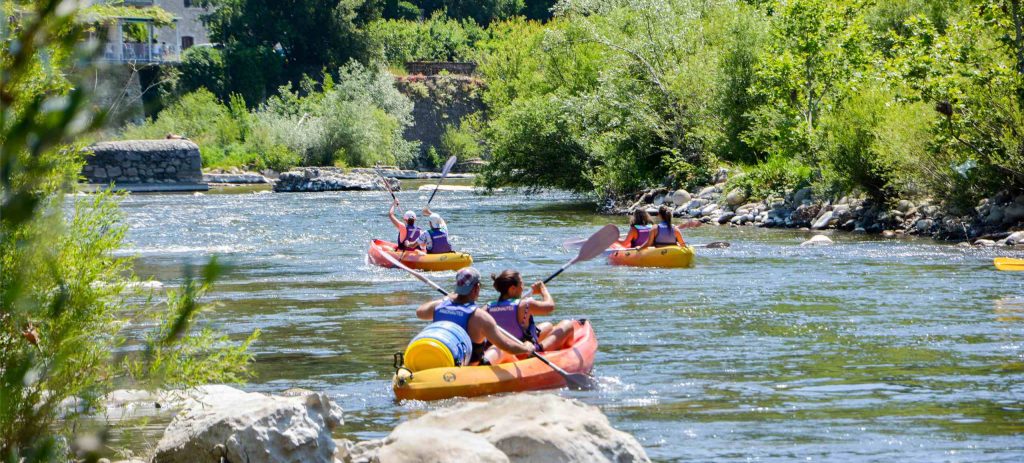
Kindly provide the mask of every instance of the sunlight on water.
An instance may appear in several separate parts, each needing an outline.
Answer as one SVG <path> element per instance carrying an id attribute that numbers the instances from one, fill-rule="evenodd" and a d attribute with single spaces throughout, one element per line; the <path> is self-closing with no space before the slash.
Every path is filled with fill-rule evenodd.
<path id="1" fill-rule="evenodd" d="M 561 316 L 592 319 L 601 343 L 595 372 L 602 385 L 594 391 L 558 393 L 601 407 L 617 428 L 635 434 L 655 460 L 718 461 L 1021 461 L 1024 446 L 1024 275 L 995 271 L 990 262 L 998 251 L 967 249 L 925 240 L 893 240 L 833 233 L 834 247 L 799 247 L 810 235 L 803 232 L 708 226 L 685 233 L 693 244 L 730 240 L 730 249 L 700 249 L 694 269 L 657 270 L 610 267 L 598 260 L 576 266 L 550 285 Z M 137 272 L 172 287 L 180 282 L 182 265 L 202 263 L 214 253 L 230 266 L 212 296 L 222 304 L 207 319 L 240 338 L 257 327 L 263 331 L 250 390 L 278 392 L 293 386 L 326 391 L 346 408 L 345 437 L 361 439 L 382 437 L 399 421 L 452 402 L 395 404 L 390 388 L 391 358 L 424 325 L 414 317 L 414 306 L 434 296 L 430 289 L 402 273 L 368 266 L 363 259 L 370 239 L 395 236 L 386 216 L 387 198 L 381 193 L 246 194 L 135 195 L 122 204 L 131 227 L 125 254 L 138 255 Z M 567 239 L 586 236 L 608 221 L 624 223 L 624 218 L 593 215 L 593 205 L 559 194 L 482 196 L 464 192 L 441 192 L 432 207 L 449 221 L 454 247 L 472 254 L 484 276 L 510 267 L 521 270 L 527 279 L 541 279 L 572 256 L 559 247 Z M 398 193 L 403 208 L 419 209 L 428 195 L 415 191 Z M 452 271 L 431 275 L 442 284 L 451 285 Z"/>

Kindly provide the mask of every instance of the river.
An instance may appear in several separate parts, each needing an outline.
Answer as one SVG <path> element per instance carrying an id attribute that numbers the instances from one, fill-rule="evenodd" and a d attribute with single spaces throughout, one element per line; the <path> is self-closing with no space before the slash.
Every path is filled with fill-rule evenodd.
<path id="1" fill-rule="evenodd" d="M 699 249 L 695 269 L 662 270 L 610 267 L 599 259 L 575 266 L 549 285 L 561 317 L 588 318 L 594 323 L 600 344 L 594 372 L 601 384 L 597 390 L 556 392 L 601 408 L 617 428 L 633 434 L 657 461 L 1023 461 L 1024 449 L 1024 275 L 996 271 L 992 265 L 993 250 L 968 249 L 924 239 L 886 240 L 836 232 L 833 247 L 799 247 L 810 235 L 805 232 L 705 226 L 684 233 L 690 242 L 731 241 L 729 249 Z M 216 253 L 228 268 L 210 299 L 220 303 L 205 319 L 239 339 L 258 327 L 263 333 L 255 350 L 255 376 L 244 389 L 276 393 L 295 386 L 327 392 L 345 408 L 345 423 L 340 436 L 357 440 L 383 437 L 397 423 L 447 403 L 395 403 L 390 387 L 392 357 L 425 324 L 415 318 L 414 307 L 437 294 L 402 272 L 373 267 L 363 262 L 369 240 L 396 235 L 386 217 L 387 199 L 383 192 L 275 193 L 131 195 L 121 204 L 131 228 L 124 253 L 138 256 L 136 273 L 173 285 L 180 283 L 184 264 L 200 264 Z M 455 248 L 471 253 L 483 274 L 518 268 L 530 282 L 547 275 L 572 256 L 559 247 L 565 239 L 585 236 L 609 221 L 623 225 L 625 218 L 594 215 L 594 205 L 563 194 L 540 194 L 440 192 L 433 208 L 448 219 Z M 427 194 L 407 190 L 398 194 L 403 207 L 421 208 Z M 450 286 L 453 272 L 433 273 L 436 280 Z"/>

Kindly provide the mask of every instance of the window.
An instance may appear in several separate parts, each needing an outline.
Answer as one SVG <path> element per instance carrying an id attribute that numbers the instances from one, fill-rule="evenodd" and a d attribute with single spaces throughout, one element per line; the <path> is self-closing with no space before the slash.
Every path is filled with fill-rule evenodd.
<path id="1" fill-rule="evenodd" d="M 199 0 L 184 0 L 184 7 L 188 8 L 195 7 L 199 7 L 199 5 L 197 5 L 198 1 Z"/>
<path id="2" fill-rule="evenodd" d="M 181 49 L 182 51 L 186 50 L 194 45 L 194 38 L 191 36 L 185 36 L 181 37 Z"/>

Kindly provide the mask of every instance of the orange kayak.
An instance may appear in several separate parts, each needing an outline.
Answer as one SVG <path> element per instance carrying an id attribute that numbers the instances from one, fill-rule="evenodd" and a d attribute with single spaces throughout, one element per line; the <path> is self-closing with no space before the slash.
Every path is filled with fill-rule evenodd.
<path id="1" fill-rule="evenodd" d="M 422 250 L 410 251 L 399 251 L 396 244 L 382 240 L 372 240 L 368 252 L 368 257 L 371 263 L 386 268 L 394 267 L 388 260 L 383 257 L 383 253 L 388 253 L 407 266 L 413 269 L 431 271 L 456 270 L 473 265 L 473 260 L 470 255 L 459 252 L 436 254 L 429 254 Z"/>
<path id="2" fill-rule="evenodd" d="M 508 355 L 503 355 L 508 361 L 497 365 L 437 368 L 410 373 L 404 370 L 393 378 L 393 390 L 399 400 L 437 400 L 455 397 L 470 397 L 509 392 L 516 392 L 558 388 L 566 386 L 565 378 L 537 359 L 532 357 L 520 360 Z M 589 373 L 592 368 L 598 344 L 592 325 L 583 319 L 575 322 L 575 335 L 570 348 L 542 353 L 548 360 L 570 373 Z"/>
<path id="3" fill-rule="evenodd" d="M 633 248 L 625 248 L 616 242 L 609 249 L 610 253 L 608 257 L 609 264 L 616 265 L 646 267 L 675 268 L 692 267 L 695 254 L 693 248 L 689 246 L 683 247 L 679 246 L 651 247 L 641 250 Z"/>

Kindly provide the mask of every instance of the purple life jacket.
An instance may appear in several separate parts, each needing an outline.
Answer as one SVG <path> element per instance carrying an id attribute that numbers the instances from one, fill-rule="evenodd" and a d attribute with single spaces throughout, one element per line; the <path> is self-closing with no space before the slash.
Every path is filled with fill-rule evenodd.
<path id="1" fill-rule="evenodd" d="M 419 238 L 422 233 L 422 230 L 414 225 L 406 225 L 406 240 L 403 242 L 400 232 L 397 241 L 397 250 L 406 250 L 411 249 L 406 246 L 406 242 L 415 242 Z"/>
<path id="2" fill-rule="evenodd" d="M 538 341 L 539 331 L 536 326 L 533 316 L 529 314 L 529 323 L 525 331 L 519 322 L 518 312 L 520 300 L 516 299 L 502 299 L 489 304 L 486 309 L 491 316 L 495 319 L 496 323 L 514 337 L 522 341 L 528 341 L 539 347 L 540 345 Z"/>
<path id="3" fill-rule="evenodd" d="M 634 248 L 642 246 L 647 243 L 651 232 L 651 225 L 634 225 L 634 228 L 637 232 L 637 237 L 631 242 L 630 247 L 634 247 Z"/>
<path id="4" fill-rule="evenodd" d="M 675 229 L 670 224 L 663 222 L 657 225 L 658 229 L 658 233 L 653 244 L 657 246 L 676 245 Z"/>
<path id="5" fill-rule="evenodd" d="M 431 239 L 431 246 L 428 250 L 428 254 L 434 254 L 449 253 L 453 251 L 448 241 L 447 235 L 443 230 L 431 228 L 427 231 Z"/>

